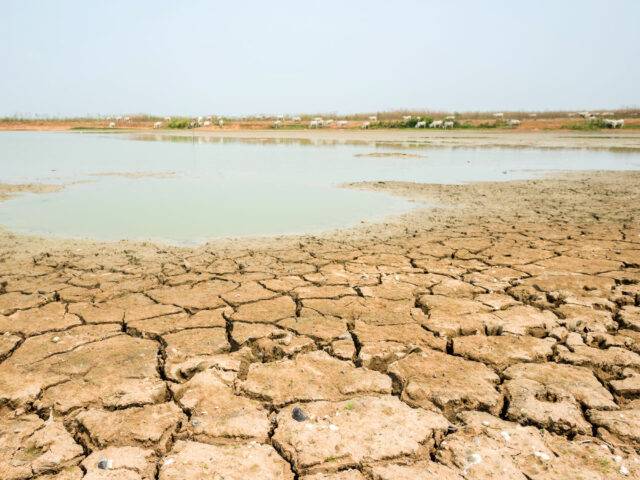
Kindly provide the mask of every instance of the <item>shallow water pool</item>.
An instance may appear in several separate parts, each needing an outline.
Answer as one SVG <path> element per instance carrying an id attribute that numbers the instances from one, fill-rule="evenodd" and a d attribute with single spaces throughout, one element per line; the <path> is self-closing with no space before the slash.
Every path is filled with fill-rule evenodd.
<path id="1" fill-rule="evenodd" d="M 113 133 L 82 133 L 2 132 L 0 136 L 0 183 L 24 183 L 31 182 L 64 184 L 66 188 L 54 193 L 20 195 L 0 204 L 0 225 L 20 233 L 106 240 L 130 239 L 160 241 L 177 244 L 196 244 L 211 239 L 225 237 L 312 233 L 352 226 L 363 220 L 374 221 L 415 208 L 417 204 L 387 194 L 338 188 L 344 182 L 379 180 L 394 180 L 439 183 L 458 183 L 471 181 L 525 179 L 550 170 L 640 170 L 640 154 L 604 151 L 572 150 L 429 148 L 413 143 L 383 143 L 219 138 L 188 134 L 184 135 Z"/>

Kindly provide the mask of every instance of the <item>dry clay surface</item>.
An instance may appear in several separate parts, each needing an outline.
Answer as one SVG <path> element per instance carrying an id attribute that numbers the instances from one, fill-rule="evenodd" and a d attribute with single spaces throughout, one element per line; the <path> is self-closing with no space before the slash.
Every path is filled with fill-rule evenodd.
<path id="1" fill-rule="evenodd" d="M 535 479 L 640 479 L 640 174 L 593 173 L 528 182 L 443 186 L 380 183 L 366 186 L 412 197 L 435 199 L 443 206 L 351 233 L 275 240 L 255 248 L 212 244 L 194 249 L 146 245 L 51 241 L 0 233 L 0 479 L 107 480 L 262 479 L 266 480 Z"/>

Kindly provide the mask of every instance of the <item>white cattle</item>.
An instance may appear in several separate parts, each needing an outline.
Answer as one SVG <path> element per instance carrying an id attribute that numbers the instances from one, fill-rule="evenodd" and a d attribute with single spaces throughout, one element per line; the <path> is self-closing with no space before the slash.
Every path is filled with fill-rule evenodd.
<path id="1" fill-rule="evenodd" d="M 218 123 L 219 127 L 223 127 L 224 126 L 224 122 L 222 118 L 220 119 L 219 119 Z"/>
<path id="2" fill-rule="evenodd" d="M 623 128 L 624 126 L 624 119 L 620 119 L 616 120 L 612 119 L 604 119 L 604 126 L 608 128 Z"/>
<path id="3" fill-rule="evenodd" d="M 296 122 L 300 122 L 302 120 L 300 116 L 296 116 L 292 118 L 292 121 Z"/>
<path id="4" fill-rule="evenodd" d="M 370 116 L 368 117 L 369 121 L 377 122 L 378 118 L 377 120 L 377 116 Z"/>
<path id="5" fill-rule="evenodd" d="M 369 121 L 365 121 L 361 126 L 362 129 L 368 129 L 370 127 L 370 123 Z"/>
<path id="6" fill-rule="evenodd" d="M 130 120 L 130 117 L 126 116 L 128 117 L 124 117 L 124 121 L 127 122 L 131 121 Z"/>
<path id="7" fill-rule="evenodd" d="M 319 121 L 314 119 L 315 120 L 310 121 L 309 124 L 309 128 L 318 128 L 320 127 L 320 123 Z"/>
<path id="8" fill-rule="evenodd" d="M 520 125 L 521 121 L 517 119 L 509 119 L 507 122 L 508 126 L 510 126 L 515 127 Z"/>
<path id="9" fill-rule="evenodd" d="M 348 122 L 349 121 L 344 120 L 340 120 L 336 122 L 336 123 L 338 127 L 343 127 L 347 126 Z"/>
<path id="10" fill-rule="evenodd" d="M 277 120 L 273 122 L 273 128 L 280 128 L 282 126 L 283 122 L 281 120 Z"/>
<path id="11" fill-rule="evenodd" d="M 429 128 L 442 128 L 443 126 L 443 121 L 441 120 L 434 120 L 429 124 Z"/>
<path id="12" fill-rule="evenodd" d="M 445 129 L 450 128 L 454 128 L 455 123 L 456 122 L 448 120 L 450 121 L 445 121 L 443 124 L 443 128 Z"/>
<path id="13" fill-rule="evenodd" d="M 171 117 L 169 116 L 165 116 L 164 119 L 164 121 L 171 121 Z"/>
<path id="14" fill-rule="evenodd" d="M 197 122 L 200 123 L 203 121 L 203 117 L 202 116 L 198 116 L 197 118 Z"/>
<path id="15" fill-rule="evenodd" d="M 203 122 L 203 126 L 207 127 L 211 125 L 211 121 L 207 120 Z"/>
<path id="16" fill-rule="evenodd" d="M 500 112 L 498 112 L 493 114 L 493 117 L 498 118 L 502 118 L 504 117 L 504 113 Z"/>
<path id="17" fill-rule="evenodd" d="M 154 123 L 153 126 L 154 129 L 158 129 L 162 126 L 162 122 L 158 121 Z"/>
<path id="18" fill-rule="evenodd" d="M 108 126 L 110 128 L 115 128 L 115 126 L 116 126 L 114 122 L 110 122 Z"/>
<path id="19" fill-rule="evenodd" d="M 427 126 L 427 125 L 426 121 L 418 121 L 415 126 L 415 128 L 426 128 Z"/>

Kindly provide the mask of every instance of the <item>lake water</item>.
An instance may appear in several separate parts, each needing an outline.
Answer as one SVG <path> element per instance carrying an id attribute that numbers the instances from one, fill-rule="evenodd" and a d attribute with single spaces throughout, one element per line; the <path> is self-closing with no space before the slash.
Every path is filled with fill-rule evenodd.
<path id="1" fill-rule="evenodd" d="M 640 170 L 640 154 L 605 151 L 572 150 L 429 148 L 413 143 L 383 143 L 288 140 L 255 140 L 169 134 L 0 132 L 0 183 L 64 183 L 65 189 L 54 193 L 20 195 L 0 204 L 0 224 L 15 232 L 72 238 L 157 240 L 175 244 L 196 244 L 211 239 L 224 237 L 311 233 L 356 225 L 361 221 L 375 221 L 416 208 L 416 204 L 384 193 L 353 190 L 337 187 L 346 181 L 393 180 L 439 183 L 459 183 L 472 181 L 526 179 L 551 170 Z M 412 155 L 375 157 L 368 154 L 395 152 Z"/>

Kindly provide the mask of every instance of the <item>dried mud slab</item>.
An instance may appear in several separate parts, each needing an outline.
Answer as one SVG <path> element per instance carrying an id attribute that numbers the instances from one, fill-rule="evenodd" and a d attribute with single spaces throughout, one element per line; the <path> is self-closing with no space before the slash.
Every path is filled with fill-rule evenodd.
<path id="1" fill-rule="evenodd" d="M 390 458 L 413 455 L 423 450 L 427 444 L 432 443 L 447 429 L 449 422 L 440 414 L 419 409 L 412 409 L 393 396 L 361 397 L 353 400 L 338 402 L 314 402 L 285 407 L 277 416 L 277 426 L 273 441 L 298 472 L 333 471 L 347 467 L 353 467 L 362 463 L 374 462 Z M 295 415 L 294 409 L 301 410 L 305 419 Z"/>
<path id="2" fill-rule="evenodd" d="M 206 480 L 214 478 L 222 478 L 230 480 L 244 480 L 248 478 L 258 478 L 266 480 L 293 480 L 294 476 L 288 463 L 283 460 L 271 446 L 252 443 L 237 445 L 212 445 L 188 441 L 178 441 L 168 456 L 164 458 L 159 471 L 159 480 L 182 480 L 186 478 L 194 480 Z"/>
<path id="3" fill-rule="evenodd" d="M 456 413 L 464 410 L 473 409 L 488 411 L 497 415 L 502 408 L 503 398 L 496 388 L 500 381 L 499 377 L 484 364 L 455 357 L 436 351 L 426 351 L 419 353 L 413 353 L 390 365 L 388 370 L 391 375 L 399 381 L 402 389 L 401 398 L 410 405 L 436 411 L 442 411 L 447 418 L 453 419 Z"/>
<path id="4" fill-rule="evenodd" d="M 182 384 L 172 387 L 175 399 L 183 410 L 189 412 L 189 421 L 180 433 L 182 437 L 192 438 L 198 441 L 208 443 L 222 443 L 235 440 L 251 440 L 266 443 L 271 427 L 271 423 L 268 417 L 268 412 L 259 401 L 234 394 L 233 386 L 227 383 L 213 370 L 207 370 L 193 376 L 190 380 Z"/>
<path id="5" fill-rule="evenodd" d="M 0 412 L 0 470 L 2 477 L 8 480 L 18 480 L 30 478 L 37 475 L 55 473 L 67 467 L 78 464 L 82 460 L 83 450 L 81 446 L 77 444 L 61 423 L 52 421 L 46 422 L 35 415 L 25 415 L 13 418 L 8 414 Z"/>
<path id="6" fill-rule="evenodd" d="M 239 386 L 242 392 L 251 397 L 268 401 L 277 406 L 283 406 L 293 402 L 325 400 L 340 400 L 373 393 L 386 394 L 391 393 L 391 378 L 378 372 L 357 368 L 349 362 L 338 360 L 323 351 L 300 354 L 294 360 L 285 360 L 263 364 L 251 364 L 247 373 L 246 379 Z"/>

